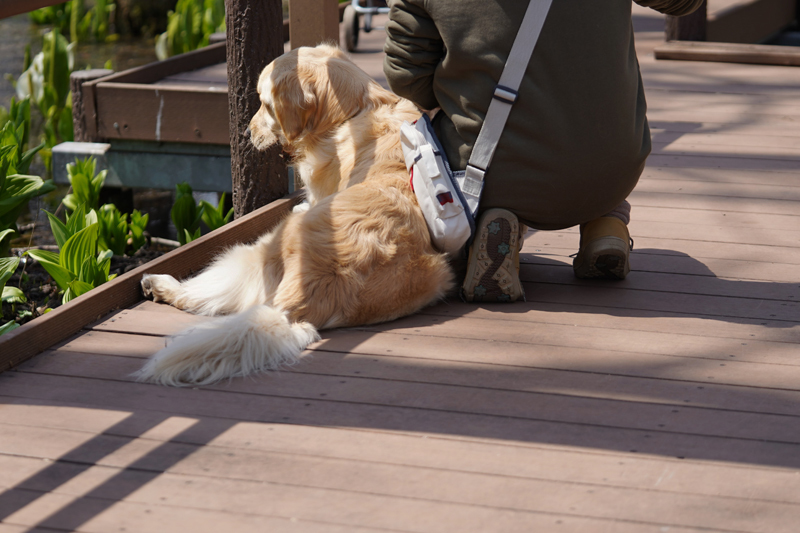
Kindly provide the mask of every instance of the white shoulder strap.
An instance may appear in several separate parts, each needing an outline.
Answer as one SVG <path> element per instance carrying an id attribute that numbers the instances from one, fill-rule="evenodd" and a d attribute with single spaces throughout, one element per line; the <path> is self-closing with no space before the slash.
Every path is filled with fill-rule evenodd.
<path id="1" fill-rule="evenodd" d="M 473 149 L 461 187 L 471 210 L 476 213 L 483 185 L 484 174 L 491 161 L 517 95 L 520 85 L 553 0 L 531 0 L 511 50 L 499 82 L 496 87 L 482 127 Z"/>

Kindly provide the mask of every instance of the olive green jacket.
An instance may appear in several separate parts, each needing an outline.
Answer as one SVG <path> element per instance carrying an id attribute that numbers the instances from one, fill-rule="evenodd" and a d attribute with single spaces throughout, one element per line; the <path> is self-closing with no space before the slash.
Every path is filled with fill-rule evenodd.
<path id="1" fill-rule="evenodd" d="M 525 223 L 538 229 L 558 229 L 582 223 L 610 212 L 627 197 L 637 182 L 651 148 L 644 94 L 635 50 L 631 17 L 631 0 L 554 0 L 522 82 L 519 93 L 485 179 L 481 210 L 499 206 L 513 211 Z M 528 3 L 520 0 L 389 0 L 390 11 L 385 48 L 384 72 L 393 91 L 427 109 L 442 107 L 433 124 L 454 170 L 465 168 Z M 635 0 L 640 4 L 673 15 L 685 15 L 697 8 L 703 0 Z"/>

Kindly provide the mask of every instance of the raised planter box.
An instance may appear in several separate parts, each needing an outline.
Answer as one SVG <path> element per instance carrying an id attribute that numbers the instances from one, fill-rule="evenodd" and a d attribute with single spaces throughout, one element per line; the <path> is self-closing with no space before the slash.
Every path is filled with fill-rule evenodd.
<path id="1" fill-rule="evenodd" d="M 302 190 L 276 201 L 180 248 L 117 278 L 0 337 L 0 373 L 15 366 L 73 335 L 89 324 L 116 310 L 130 307 L 143 299 L 139 284 L 144 273 L 169 274 L 179 279 L 186 277 L 202 269 L 221 251 L 235 244 L 251 242 L 272 228 L 290 212 L 292 207 L 302 198 Z"/>

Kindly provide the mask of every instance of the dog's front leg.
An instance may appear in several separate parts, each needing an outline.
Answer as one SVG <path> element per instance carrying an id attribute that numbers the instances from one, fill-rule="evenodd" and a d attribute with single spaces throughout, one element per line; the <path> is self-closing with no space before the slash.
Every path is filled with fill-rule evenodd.
<path id="1" fill-rule="evenodd" d="M 230 249 L 215 259 L 213 263 L 197 276 L 179 282 L 173 276 L 145 274 L 141 282 L 143 293 L 157 302 L 164 302 L 184 310 L 203 315 L 220 315 L 237 313 L 256 305 L 269 305 L 276 286 L 280 281 L 280 274 L 273 261 L 267 260 L 269 236 L 265 236 L 254 245 L 239 245 Z"/>

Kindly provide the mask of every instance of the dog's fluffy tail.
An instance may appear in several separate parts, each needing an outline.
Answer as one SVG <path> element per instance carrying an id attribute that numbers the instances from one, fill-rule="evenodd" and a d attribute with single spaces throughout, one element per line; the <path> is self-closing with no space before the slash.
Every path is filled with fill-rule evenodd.
<path id="1" fill-rule="evenodd" d="M 273 370 L 295 363 L 306 346 L 319 339 L 316 328 L 308 322 L 291 323 L 284 312 L 267 306 L 259 305 L 239 314 L 182 332 L 165 348 L 154 355 L 134 377 L 139 381 L 145 381 L 174 386 L 201 385 L 209 384 L 231 377 L 240 377 L 267 370 Z"/>

